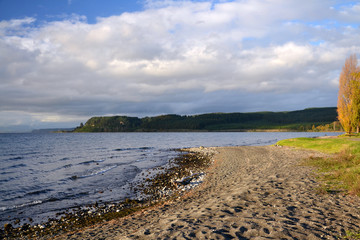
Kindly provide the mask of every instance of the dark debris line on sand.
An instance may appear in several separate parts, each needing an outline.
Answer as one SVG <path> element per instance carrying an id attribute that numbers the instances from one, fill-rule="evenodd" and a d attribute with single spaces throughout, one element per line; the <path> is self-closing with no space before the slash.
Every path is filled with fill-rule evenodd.
<path id="1" fill-rule="evenodd" d="M 47 239 L 69 232 L 81 229 L 88 226 L 118 218 L 123 217 L 135 212 L 171 199 L 178 198 L 186 191 L 199 184 L 203 178 L 205 169 L 211 165 L 211 153 L 189 152 L 185 150 L 178 150 L 184 152 L 179 156 L 170 160 L 167 167 L 160 167 L 152 170 L 156 172 L 151 178 L 144 178 L 142 182 L 135 184 L 131 189 L 141 196 L 139 199 L 130 199 L 117 203 L 96 203 L 90 206 L 85 206 L 58 214 L 61 217 L 57 219 L 48 219 L 47 222 L 36 225 L 25 224 L 19 227 L 15 227 L 10 223 L 4 225 L 0 232 L 0 239 L 19 239 L 38 238 Z"/>

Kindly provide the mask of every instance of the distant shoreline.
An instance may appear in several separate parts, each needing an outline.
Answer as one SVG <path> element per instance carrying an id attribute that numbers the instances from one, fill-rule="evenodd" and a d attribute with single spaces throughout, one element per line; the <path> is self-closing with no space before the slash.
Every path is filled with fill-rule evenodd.
<path id="1" fill-rule="evenodd" d="M 74 129 L 74 132 L 225 132 L 286 131 L 296 131 L 300 132 L 313 131 L 342 131 L 341 127 L 337 120 L 337 112 L 334 106 L 329 108 L 313 108 L 296 111 L 286 112 L 278 112 L 230 113 L 212 113 L 197 115 L 181 115 L 171 114 L 152 117 L 143 117 L 143 118 L 124 116 L 103 116 L 90 118 L 85 124 L 81 123 L 78 127 Z"/>

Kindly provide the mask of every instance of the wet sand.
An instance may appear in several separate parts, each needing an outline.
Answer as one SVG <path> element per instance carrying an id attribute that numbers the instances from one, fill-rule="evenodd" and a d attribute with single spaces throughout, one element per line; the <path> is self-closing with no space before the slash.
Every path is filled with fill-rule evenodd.
<path id="1" fill-rule="evenodd" d="M 316 156 L 320 154 L 315 152 L 274 146 L 262 147 L 234 147 L 214 148 L 218 153 L 214 155 L 214 163 L 208 170 L 204 183 L 181 199 L 119 219 L 90 227 L 78 232 L 68 233 L 56 239 L 335 239 L 344 235 L 346 231 L 355 231 L 360 229 L 360 202 L 358 197 L 350 196 L 323 194 L 318 193 L 318 182 L 313 168 L 301 164 L 302 160 L 310 156 Z M 197 149 L 202 152 L 210 149 Z"/>

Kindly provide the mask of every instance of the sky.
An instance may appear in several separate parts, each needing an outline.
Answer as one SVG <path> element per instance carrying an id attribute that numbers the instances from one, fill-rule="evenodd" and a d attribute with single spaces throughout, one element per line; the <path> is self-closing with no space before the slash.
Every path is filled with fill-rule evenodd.
<path id="1" fill-rule="evenodd" d="M 336 107 L 339 75 L 346 58 L 351 54 L 360 54 L 360 1 L 316 0 L 200 0 L 196 1 L 158 0 L 0 0 L 0 132 L 19 131 L 43 128 L 74 127 L 94 116 L 122 115 L 143 117 L 174 113 L 184 115 L 219 112 L 291 111 L 314 107 Z"/>

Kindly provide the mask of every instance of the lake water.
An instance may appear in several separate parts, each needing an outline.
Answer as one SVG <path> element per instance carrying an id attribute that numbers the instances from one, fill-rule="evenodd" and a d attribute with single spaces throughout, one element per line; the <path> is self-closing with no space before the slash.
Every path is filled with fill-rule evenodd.
<path id="1" fill-rule="evenodd" d="M 121 133 L 35 134 L 0 134 L 0 226 L 7 222 L 12 222 L 16 219 L 20 219 L 24 224 L 30 216 L 35 223 L 45 220 L 49 217 L 54 217 L 55 213 L 72 207 L 95 203 L 97 201 L 119 201 L 135 196 L 129 189 L 129 184 L 140 179 L 141 173 L 153 168 L 167 164 L 170 159 L 180 154 L 172 149 L 178 148 L 203 146 L 207 147 L 214 146 L 267 145 L 273 144 L 282 139 L 298 137 L 308 137 L 328 135 L 336 135 L 340 133 L 318 133 L 284 132 L 266 133 L 258 132 L 254 133 L 242 132 L 207 132 L 205 133 Z"/>

